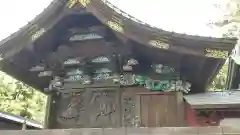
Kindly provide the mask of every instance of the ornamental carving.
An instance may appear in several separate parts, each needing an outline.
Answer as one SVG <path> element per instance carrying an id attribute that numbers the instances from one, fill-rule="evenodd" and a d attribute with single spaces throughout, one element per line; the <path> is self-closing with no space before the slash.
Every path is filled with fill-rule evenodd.
<path id="1" fill-rule="evenodd" d="M 85 111 L 86 109 L 84 103 L 84 91 L 80 92 L 73 92 L 70 97 L 67 98 L 71 100 L 70 101 L 65 98 L 61 98 L 61 103 L 59 103 L 59 109 L 60 107 L 62 111 L 60 113 L 58 117 L 58 122 L 61 124 L 70 126 L 74 126 L 78 125 L 80 127 L 84 126 Z M 69 102 L 66 107 L 66 101 Z"/>
<path id="2" fill-rule="evenodd" d="M 62 64 L 67 65 L 73 65 L 80 64 L 79 60 L 75 59 L 69 59 L 63 62 L 65 63 Z"/>
<path id="3" fill-rule="evenodd" d="M 110 61 L 111 60 L 107 57 L 102 56 L 92 59 L 92 61 L 90 62 L 97 63 L 109 63 Z"/>
<path id="4" fill-rule="evenodd" d="M 80 3 L 82 6 L 86 7 L 90 2 L 90 0 L 68 0 L 67 7 L 70 8 L 74 7 L 76 4 Z"/>
<path id="5" fill-rule="evenodd" d="M 91 34 L 78 34 L 72 36 L 72 38 L 71 36 L 69 40 L 72 41 L 84 41 L 88 40 L 101 39 L 104 37 L 94 33 L 89 33 Z"/>
<path id="6" fill-rule="evenodd" d="M 65 82 L 72 82 L 79 81 L 83 81 L 83 79 L 84 79 L 82 75 L 74 75 L 70 76 L 64 79 Z"/>
<path id="7" fill-rule="evenodd" d="M 45 67 L 43 66 L 38 65 L 36 66 L 35 66 L 28 70 L 31 72 L 40 72 L 45 70 Z"/>
<path id="8" fill-rule="evenodd" d="M 82 70 L 78 69 L 73 69 L 75 70 L 71 70 L 67 72 L 66 73 L 67 76 L 79 75 L 83 75 L 84 73 Z"/>
<path id="9" fill-rule="evenodd" d="M 74 7 L 78 2 L 78 0 L 68 0 L 67 7 L 70 8 Z"/>
<path id="10" fill-rule="evenodd" d="M 219 58 L 226 59 L 228 56 L 228 51 L 214 49 L 210 49 L 209 48 L 205 49 L 205 56 L 215 58 Z"/>
<path id="11" fill-rule="evenodd" d="M 34 33 L 31 37 L 31 40 L 34 41 L 36 40 L 43 35 L 46 31 L 44 28 L 42 28 L 40 29 Z"/>
<path id="12" fill-rule="evenodd" d="M 170 44 L 166 42 L 159 40 L 150 40 L 148 43 L 148 44 L 153 46 L 154 47 L 162 49 L 169 49 L 170 48 Z"/>
<path id="13" fill-rule="evenodd" d="M 79 2 L 82 6 L 86 7 L 90 2 L 90 0 L 79 0 Z"/>
<path id="14" fill-rule="evenodd" d="M 53 75 L 53 72 L 51 71 L 45 71 L 41 72 L 37 75 L 40 77 L 48 77 Z"/>
<path id="15" fill-rule="evenodd" d="M 99 127 L 97 128 L 104 127 L 113 127 L 114 125 L 118 125 L 120 121 L 120 117 L 116 115 L 116 112 L 119 111 L 117 106 L 119 105 L 117 98 L 118 96 L 117 92 L 114 90 L 106 90 L 102 89 L 100 90 L 96 89 L 92 90 L 93 89 L 87 89 L 87 90 L 79 92 L 73 92 L 76 94 L 70 94 L 73 95 L 67 98 L 60 98 L 60 102 L 58 104 L 59 108 L 58 108 L 60 112 L 59 113 L 58 120 L 59 124 L 66 126 L 73 127 Z"/>
<path id="16" fill-rule="evenodd" d="M 120 24 L 113 21 L 108 21 L 107 24 L 110 28 L 117 32 L 122 33 L 124 33 L 124 29 L 123 28 Z"/>

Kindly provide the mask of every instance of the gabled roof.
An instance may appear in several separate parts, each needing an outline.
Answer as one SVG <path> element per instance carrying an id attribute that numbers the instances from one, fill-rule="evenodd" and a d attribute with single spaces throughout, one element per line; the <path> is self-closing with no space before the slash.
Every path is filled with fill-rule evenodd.
<path id="1" fill-rule="evenodd" d="M 64 13 L 60 10 L 63 10 L 64 4 L 59 0 L 54 0 L 42 13 L 38 15 L 31 21 L 23 27 L 19 29 L 19 30 L 12 34 L 8 37 L 4 39 L 0 42 L 0 49 L 1 57 L 4 58 L 8 58 L 14 55 L 18 52 L 19 52 L 26 46 L 33 43 L 32 39 L 33 37 L 32 36 L 38 32 L 42 28 L 44 28 L 44 31 L 51 29 L 63 15 L 61 14 Z"/>
<path id="2" fill-rule="evenodd" d="M 79 23 L 88 23 L 86 19 L 93 21 L 99 20 L 115 32 L 118 36 L 119 40 L 125 39 L 130 40 L 148 48 L 149 51 L 154 51 L 157 57 L 162 57 L 165 53 L 169 56 L 173 55 L 182 56 L 182 59 L 189 59 L 187 60 L 182 60 L 184 64 L 196 64 L 194 71 L 193 82 L 196 83 L 195 88 L 200 87 L 199 89 L 204 89 L 205 85 L 210 82 L 216 74 L 223 63 L 227 52 L 231 52 L 236 43 L 236 39 L 215 38 L 207 37 L 194 36 L 165 31 L 149 25 L 134 18 L 115 7 L 111 3 L 101 0 L 87 0 L 83 1 L 73 0 L 66 1 L 58 0 L 54 0 L 45 10 L 32 21 L 24 27 L 4 40 L 0 44 L 0 53 L 2 58 L 1 65 L 1 70 L 22 81 L 34 87 L 42 90 L 48 86 L 49 79 L 43 79 L 38 77 L 37 74 L 29 72 L 30 67 L 36 66 L 38 64 L 42 61 L 43 57 L 47 57 L 49 51 L 52 51 L 56 47 L 59 31 L 63 30 L 65 25 L 69 25 L 76 21 Z M 208 58 L 213 57 L 211 53 L 216 51 L 220 52 L 224 58 Z M 187 70 L 191 69 L 186 65 L 185 67 Z M 143 48 L 140 52 L 145 53 Z M 34 51 L 38 48 L 38 52 Z M 189 75 L 193 74 L 189 72 Z"/>
<path id="3" fill-rule="evenodd" d="M 208 92 L 196 94 L 190 95 L 185 95 L 184 97 L 187 102 L 188 103 L 190 104 L 192 108 L 199 109 L 219 108 L 221 109 L 228 108 L 239 108 L 240 106 L 240 100 L 239 95 L 240 97 L 240 91 L 234 91 L 228 90 L 230 91 L 216 92 Z"/>

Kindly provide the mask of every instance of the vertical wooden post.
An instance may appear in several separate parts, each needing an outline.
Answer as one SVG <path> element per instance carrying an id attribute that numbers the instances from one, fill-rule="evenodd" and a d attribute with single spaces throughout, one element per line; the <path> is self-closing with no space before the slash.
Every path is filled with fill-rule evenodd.
<path id="1" fill-rule="evenodd" d="M 185 106 L 182 92 L 176 92 L 176 99 L 177 103 L 178 117 L 178 125 L 181 126 L 186 126 L 185 111 Z"/>
<path id="2" fill-rule="evenodd" d="M 25 118 L 24 121 L 22 125 L 22 130 L 26 130 L 27 129 L 26 120 Z"/>
<path id="3" fill-rule="evenodd" d="M 51 119 L 50 119 L 52 107 L 52 95 L 48 95 L 47 97 L 46 110 L 44 122 L 44 129 L 47 129 L 51 127 L 51 124 L 50 126 L 51 122 Z"/>
<path id="4" fill-rule="evenodd" d="M 139 123 L 138 123 L 141 128 L 142 123 L 141 116 L 141 96 L 139 95 L 135 95 L 135 113 L 136 115 L 135 116 L 138 120 Z"/>

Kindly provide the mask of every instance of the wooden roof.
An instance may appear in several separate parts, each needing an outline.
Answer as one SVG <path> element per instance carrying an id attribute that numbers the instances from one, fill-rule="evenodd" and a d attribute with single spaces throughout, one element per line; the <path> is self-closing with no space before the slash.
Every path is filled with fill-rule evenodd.
<path id="1" fill-rule="evenodd" d="M 224 92 L 208 92 L 196 94 L 190 95 L 185 95 L 184 97 L 187 102 L 188 103 L 190 104 L 192 108 L 199 109 L 203 109 L 218 108 L 222 109 L 231 108 L 240 108 L 240 91 L 226 91 Z"/>
<path id="2" fill-rule="evenodd" d="M 134 18 L 118 9 L 109 3 L 105 3 L 101 0 L 87 0 L 83 3 L 72 1 L 54 0 L 44 11 L 28 24 L 12 35 L 0 42 L 1 65 L 1 70 L 22 81 L 34 87 L 42 90 L 48 86 L 49 78 L 40 78 L 34 73 L 29 72 L 30 68 L 44 61 L 45 58 L 57 48 L 61 41 L 60 38 L 62 32 L 67 28 L 76 24 L 82 27 L 85 27 L 89 25 L 103 25 L 114 32 L 117 38 L 124 43 L 126 42 L 135 44 L 136 52 L 152 59 L 155 59 L 161 61 L 179 61 L 183 67 L 184 72 L 189 76 L 194 88 L 203 90 L 216 74 L 225 60 L 220 58 L 211 58 L 206 54 L 206 50 L 209 49 L 231 52 L 236 43 L 236 39 L 230 39 L 194 36 L 165 31 L 149 25 Z M 157 43 L 164 42 L 170 45 L 166 48 L 165 48 Z"/>

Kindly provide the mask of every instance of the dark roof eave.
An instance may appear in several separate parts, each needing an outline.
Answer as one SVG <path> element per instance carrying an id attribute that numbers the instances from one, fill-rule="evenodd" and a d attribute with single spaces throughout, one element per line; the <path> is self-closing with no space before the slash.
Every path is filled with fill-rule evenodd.
<path id="1" fill-rule="evenodd" d="M 161 36 L 167 36 L 175 38 L 183 39 L 188 40 L 193 40 L 205 42 L 210 42 L 225 44 L 234 44 L 234 46 L 237 42 L 237 38 L 225 38 L 207 37 L 195 35 L 191 35 L 167 31 L 162 29 L 160 29 L 154 26 L 152 26 L 134 17 L 123 11 L 108 1 L 96 0 L 92 0 L 89 9 L 87 5 L 87 9 L 88 9 L 94 13 L 94 10 L 98 9 L 99 12 L 102 8 L 104 9 L 109 11 L 107 12 L 113 12 L 109 14 L 115 15 L 123 20 L 127 20 L 133 24 L 130 25 L 135 25 L 138 27 L 140 27 L 146 31 L 152 31 L 150 32 L 154 34 L 152 35 Z M 111 19 L 108 13 L 104 12 L 100 12 L 96 14 L 95 12 L 95 14 L 100 20 L 104 22 L 106 20 L 104 19 L 110 20 L 112 20 Z M 102 7 L 103 5 L 104 7 L 104 8 Z"/>

